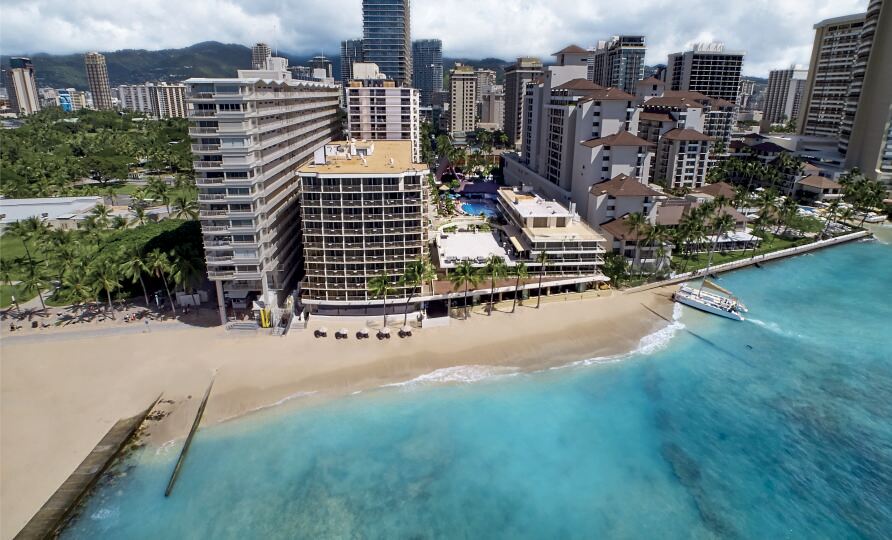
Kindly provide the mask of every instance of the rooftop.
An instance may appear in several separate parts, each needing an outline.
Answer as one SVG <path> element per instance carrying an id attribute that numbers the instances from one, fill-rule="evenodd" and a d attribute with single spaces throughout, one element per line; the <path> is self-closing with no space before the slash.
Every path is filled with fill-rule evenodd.
<path id="1" fill-rule="evenodd" d="M 566 82 L 556 87 L 557 90 L 599 90 L 605 88 L 589 80 L 581 78 L 577 78 Z"/>
<path id="2" fill-rule="evenodd" d="M 613 87 L 603 88 L 591 90 L 586 93 L 587 97 L 580 101 L 609 100 L 634 101 L 636 96 L 629 94 L 618 88 Z"/>
<path id="3" fill-rule="evenodd" d="M 407 140 L 394 141 L 382 140 L 355 140 L 353 141 L 334 141 L 317 150 L 312 161 L 298 170 L 299 174 L 360 174 L 385 173 L 398 174 L 410 171 L 428 172 L 428 165 L 420 163 L 414 163 L 412 159 L 412 142 Z"/>
<path id="4" fill-rule="evenodd" d="M 814 174 L 813 174 L 798 181 L 799 184 L 820 189 L 842 189 L 842 185 L 828 178 Z"/>
<path id="5" fill-rule="evenodd" d="M 0 198 L 0 224 L 7 224 L 17 222 L 32 217 L 37 217 L 43 220 L 70 217 L 90 210 L 102 202 L 102 198 L 95 196 L 85 196 L 81 197 L 60 197 L 17 199 L 10 199 Z"/>
<path id="6" fill-rule="evenodd" d="M 736 195 L 736 189 L 731 184 L 724 182 L 715 182 L 717 183 L 708 184 L 692 191 L 693 194 L 703 194 L 715 197 L 721 195 L 732 200 Z"/>
<path id="7" fill-rule="evenodd" d="M 709 141 L 713 139 L 699 131 L 688 128 L 680 129 L 679 127 L 668 131 L 661 137 L 668 140 L 693 141 Z"/>
<path id="8" fill-rule="evenodd" d="M 588 53 L 588 51 L 574 44 L 572 44 L 553 54 L 554 55 L 571 53 L 569 54 Z"/>
<path id="9" fill-rule="evenodd" d="M 498 195 L 502 198 L 524 218 L 535 217 L 572 217 L 573 215 L 568 209 L 555 201 L 549 201 L 544 199 L 533 193 L 521 192 L 508 188 L 498 190 Z"/>
<path id="10" fill-rule="evenodd" d="M 642 146 L 646 147 L 653 146 L 653 144 L 641 138 L 634 135 L 627 131 L 620 131 L 619 133 L 600 138 L 593 138 L 583 142 L 581 144 L 590 148 L 596 148 L 600 146 Z"/>
<path id="11" fill-rule="evenodd" d="M 605 194 L 615 197 L 654 197 L 663 195 L 662 193 L 655 190 L 640 181 L 636 178 L 623 174 L 619 174 L 611 180 L 593 185 L 590 189 L 591 194 L 597 196 Z"/>

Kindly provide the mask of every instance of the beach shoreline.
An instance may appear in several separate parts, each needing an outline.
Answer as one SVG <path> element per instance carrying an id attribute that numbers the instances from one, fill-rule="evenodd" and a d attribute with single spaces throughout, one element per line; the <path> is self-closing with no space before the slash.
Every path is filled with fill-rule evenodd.
<path id="1" fill-rule="evenodd" d="M 318 322 L 279 338 L 260 333 L 247 335 L 216 328 L 180 328 L 139 333 L 84 334 L 60 332 L 51 339 L 4 339 L 0 344 L 0 399 L 2 403 L 0 445 L 2 483 L 2 538 L 12 538 L 76 467 L 115 422 L 142 410 L 161 392 L 168 401 L 161 420 L 148 423 L 144 441 L 159 448 L 168 447 L 187 433 L 206 385 L 215 375 L 215 385 L 201 426 L 209 426 L 282 405 L 297 406 L 409 381 L 428 374 L 470 366 L 530 372 L 588 359 L 625 355 L 636 349 L 643 338 L 669 325 L 641 304 L 670 320 L 674 309 L 666 288 L 630 294 L 616 292 L 604 297 L 584 299 L 573 293 L 546 298 L 538 310 L 533 299 L 510 314 L 511 302 L 502 303 L 491 317 L 478 310 L 467 321 L 453 318 L 448 326 L 421 329 L 408 339 L 370 340 L 314 338 L 312 331 Z M 354 332 L 367 323 L 365 319 L 344 325 Z"/>

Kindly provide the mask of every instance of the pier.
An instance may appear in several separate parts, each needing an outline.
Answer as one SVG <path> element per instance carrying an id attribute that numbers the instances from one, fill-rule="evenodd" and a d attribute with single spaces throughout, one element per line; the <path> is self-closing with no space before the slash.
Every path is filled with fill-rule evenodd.
<path id="1" fill-rule="evenodd" d="M 213 377 L 200 404 L 191 428 L 180 454 L 165 491 L 165 497 L 169 496 L 173 489 L 180 472 L 182 466 L 188 453 L 191 443 L 200 423 L 202 417 L 214 383 Z"/>
<path id="2" fill-rule="evenodd" d="M 35 540 L 55 537 L 84 496 L 95 484 L 131 439 L 161 398 L 160 394 L 145 411 L 130 418 L 118 420 L 76 469 L 37 512 L 19 533 L 15 536 L 15 540 Z"/>

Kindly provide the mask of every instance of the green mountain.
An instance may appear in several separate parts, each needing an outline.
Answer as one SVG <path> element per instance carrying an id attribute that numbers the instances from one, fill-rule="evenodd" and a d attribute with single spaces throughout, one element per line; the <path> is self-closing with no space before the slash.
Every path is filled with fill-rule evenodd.
<path id="1" fill-rule="evenodd" d="M 250 67 L 250 48 L 241 45 L 212 42 L 203 42 L 185 48 L 151 51 L 139 49 L 128 49 L 103 53 L 106 57 L 111 86 L 158 80 L 178 81 L 195 76 L 234 76 L 236 69 Z M 34 64 L 39 86 L 87 88 L 83 54 L 56 55 L 40 53 L 30 56 Z M 8 64 L 8 57 L 4 56 L 0 61 L 4 66 Z"/>
<path id="2" fill-rule="evenodd" d="M 250 67 L 250 48 L 239 44 L 225 44 L 213 41 L 207 41 L 183 48 L 158 50 L 128 49 L 103 53 L 106 58 L 111 86 L 141 83 L 148 81 L 181 81 L 191 77 L 235 77 L 236 70 Z M 39 87 L 43 87 L 87 89 L 83 53 L 60 55 L 43 53 L 29 55 L 34 64 Z M 503 78 L 504 68 L 509 62 L 495 58 L 476 59 L 454 58 L 443 58 L 445 76 L 457 61 L 476 68 L 495 69 L 499 83 Z M 307 65 L 312 55 L 295 55 L 278 51 L 279 55 L 288 58 L 290 65 Z M 340 76 L 340 57 L 336 55 L 330 58 L 335 78 Z M 9 54 L 0 57 L 0 65 L 9 66 Z"/>

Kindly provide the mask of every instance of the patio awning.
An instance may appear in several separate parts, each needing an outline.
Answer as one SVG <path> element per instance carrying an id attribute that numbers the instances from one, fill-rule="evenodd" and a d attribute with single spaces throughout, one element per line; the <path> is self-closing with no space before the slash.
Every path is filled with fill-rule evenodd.
<path id="1" fill-rule="evenodd" d="M 516 251 L 520 252 L 524 251 L 524 249 L 517 238 L 513 235 L 509 235 L 509 239 L 512 245 Z"/>

